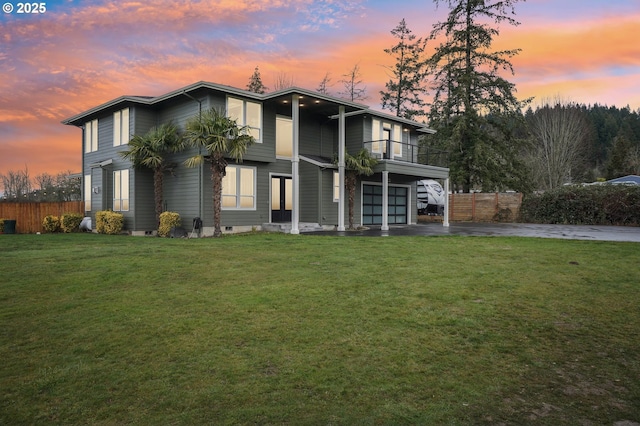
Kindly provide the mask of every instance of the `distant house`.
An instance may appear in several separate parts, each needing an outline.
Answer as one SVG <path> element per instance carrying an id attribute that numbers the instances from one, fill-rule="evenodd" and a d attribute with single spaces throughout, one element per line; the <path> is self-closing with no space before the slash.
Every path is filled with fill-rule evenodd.
<path id="1" fill-rule="evenodd" d="M 230 161 L 223 184 L 222 228 L 224 232 L 238 232 L 286 223 L 291 233 L 299 233 L 303 224 L 311 223 L 326 229 L 344 229 L 348 207 L 344 187 L 344 152 L 355 153 L 364 147 L 379 159 L 374 175 L 363 178 L 358 184 L 355 206 L 355 220 L 358 225 L 378 225 L 385 229 L 394 224 L 415 224 L 417 219 L 416 196 L 416 181 L 424 179 L 442 179 L 448 187 L 449 168 L 428 164 L 418 152 L 418 136 L 432 131 L 420 123 L 373 111 L 366 106 L 299 88 L 291 88 L 263 95 L 209 82 L 199 82 L 157 97 L 123 96 L 64 120 L 63 124 L 82 128 L 83 192 L 87 214 L 93 216 L 100 210 L 120 211 L 125 216 L 125 229 L 137 235 L 156 230 L 152 171 L 136 169 L 119 155 L 133 134 L 145 134 L 151 127 L 171 121 L 182 129 L 188 120 L 207 108 L 216 107 L 227 111 L 228 116 L 249 127 L 257 142 L 251 146 L 240 165 Z M 164 186 L 164 210 L 179 212 L 188 228 L 193 218 L 201 217 L 205 235 L 213 233 L 213 212 L 212 189 L 208 164 L 193 169 L 181 165 L 194 151 L 177 154 L 173 159 L 178 166 L 172 175 L 166 175 Z"/>

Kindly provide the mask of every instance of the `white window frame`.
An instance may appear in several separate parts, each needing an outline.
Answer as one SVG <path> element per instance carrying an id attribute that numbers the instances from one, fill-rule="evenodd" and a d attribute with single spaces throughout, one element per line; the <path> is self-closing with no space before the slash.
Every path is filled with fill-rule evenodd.
<path id="1" fill-rule="evenodd" d="M 94 152 L 98 150 L 98 119 L 94 119 L 85 123 L 84 135 L 85 153 L 89 153 Z"/>
<path id="2" fill-rule="evenodd" d="M 124 110 L 116 111 L 113 115 L 113 145 L 114 147 L 128 144 L 131 138 L 130 125 L 130 113 L 129 108 L 122 109 Z"/>
<path id="3" fill-rule="evenodd" d="M 222 205 L 221 210 L 240 210 L 247 211 L 256 210 L 257 188 L 257 167 L 234 165 L 228 165 L 226 168 L 226 174 L 222 182 L 222 196 L 221 203 Z M 250 195 L 242 194 L 242 170 L 252 170 L 252 185 L 253 193 Z M 234 172 L 236 187 L 234 193 L 225 194 L 228 183 L 228 177 Z M 224 205 L 225 198 L 235 197 L 235 207 L 225 206 Z M 243 207 L 242 204 L 243 199 L 250 198 L 252 198 L 252 203 L 251 207 Z"/>
<path id="4" fill-rule="evenodd" d="M 383 155 L 387 146 L 383 147 L 383 129 L 386 129 L 390 131 L 391 139 L 391 148 L 393 152 L 392 158 L 398 157 L 402 157 L 403 153 L 403 132 L 402 125 L 374 118 L 372 121 L 372 139 L 371 153 Z"/>
<path id="5" fill-rule="evenodd" d="M 235 97 L 231 96 L 227 96 L 227 113 L 228 117 L 236 121 L 239 126 L 245 126 L 249 128 L 249 132 L 254 138 L 256 143 L 262 143 L 263 116 L 263 112 L 262 103 L 250 101 Z M 259 120 L 258 126 L 247 123 L 247 112 L 249 104 L 257 106 L 259 109 Z M 242 109 L 241 116 L 234 117 L 229 114 L 229 102 L 230 100 L 242 102 Z"/>
<path id="6" fill-rule="evenodd" d="M 113 171 L 113 211 L 130 211 L 130 179 L 129 181 L 130 174 L 128 169 L 123 169 Z"/>
<path id="7" fill-rule="evenodd" d="M 333 172 L 333 202 L 339 202 L 340 192 L 340 187 L 339 170 L 338 172 L 337 170 Z"/>
<path id="8" fill-rule="evenodd" d="M 91 211 L 92 199 L 92 193 L 91 174 L 86 174 L 84 177 L 84 201 L 85 205 L 84 209 L 86 213 L 87 212 Z"/>
<path id="9" fill-rule="evenodd" d="M 276 157 L 283 159 L 293 159 L 293 122 L 292 118 L 287 116 L 277 115 L 276 118 Z M 279 147 L 281 148 L 283 143 L 281 142 L 282 132 L 278 131 L 278 122 L 288 122 L 291 126 L 290 140 L 291 144 L 289 148 L 289 155 L 284 155 L 278 152 Z"/>

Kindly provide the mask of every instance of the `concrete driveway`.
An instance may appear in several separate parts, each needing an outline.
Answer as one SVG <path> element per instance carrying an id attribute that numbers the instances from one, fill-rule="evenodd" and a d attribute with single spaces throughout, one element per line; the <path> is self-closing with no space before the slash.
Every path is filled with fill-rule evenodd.
<path id="1" fill-rule="evenodd" d="M 324 235 L 355 236 L 430 236 L 451 235 L 474 236 L 512 236 L 582 240 L 605 241 L 640 242 L 640 227 L 600 226 L 557 225 L 506 223 L 453 223 L 448 227 L 444 227 L 439 223 L 424 223 L 426 224 L 390 226 L 389 231 L 381 231 L 379 227 L 372 227 L 368 230 L 358 231 L 347 231 L 341 232 L 335 231 L 313 232 L 307 234 Z"/>

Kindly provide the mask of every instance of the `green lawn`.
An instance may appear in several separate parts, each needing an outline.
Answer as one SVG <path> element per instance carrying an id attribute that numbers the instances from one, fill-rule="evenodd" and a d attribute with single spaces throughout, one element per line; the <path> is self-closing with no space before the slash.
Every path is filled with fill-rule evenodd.
<path id="1" fill-rule="evenodd" d="M 77 234 L 61 235 L 0 235 L 0 424 L 289 424 L 293 425 L 418 424 L 600 425 L 640 419 L 640 244 L 539 239 L 476 237 L 408 237 L 358 238 L 256 234 L 215 239 L 186 240 Z"/>

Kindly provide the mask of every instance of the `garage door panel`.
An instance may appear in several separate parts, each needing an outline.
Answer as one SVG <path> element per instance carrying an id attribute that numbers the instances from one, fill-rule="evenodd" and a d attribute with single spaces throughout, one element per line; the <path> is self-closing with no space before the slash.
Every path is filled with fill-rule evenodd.
<path id="1" fill-rule="evenodd" d="M 362 208 L 363 214 L 363 224 L 368 225 L 382 225 L 382 207 L 382 186 L 376 185 L 363 185 L 363 204 Z M 389 224 L 407 224 L 408 200 L 408 189 L 405 187 L 394 187 L 390 186 L 388 198 L 389 210 Z"/>

